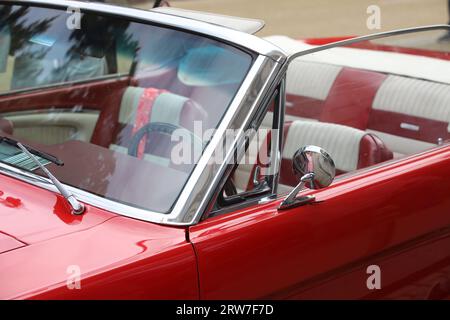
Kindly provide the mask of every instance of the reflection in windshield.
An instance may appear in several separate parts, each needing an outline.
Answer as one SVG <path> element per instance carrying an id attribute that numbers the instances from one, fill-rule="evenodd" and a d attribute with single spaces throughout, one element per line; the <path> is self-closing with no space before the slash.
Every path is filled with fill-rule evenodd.
<path id="1" fill-rule="evenodd" d="M 172 153 L 177 143 L 170 134 L 181 128 L 200 141 L 195 147 L 204 148 L 208 143 L 194 133 L 195 123 L 200 123 L 203 131 L 216 128 L 240 86 L 251 65 L 252 57 L 241 50 L 205 37 L 158 26 L 147 25 L 113 17 L 81 12 L 75 24 L 67 23 L 74 13 L 60 10 L 14 5 L 1 5 L 0 10 L 0 129 L 2 134 L 54 155 L 65 161 L 63 167 L 46 164 L 56 177 L 65 183 L 106 198 L 137 207 L 160 212 L 169 212 L 195 166 L 195 162 L 179 164 L 173 162 Z M 28 170 L 39 174 L 39 169 Z M 161 189 L 161 181 L 167 182 Z"/>

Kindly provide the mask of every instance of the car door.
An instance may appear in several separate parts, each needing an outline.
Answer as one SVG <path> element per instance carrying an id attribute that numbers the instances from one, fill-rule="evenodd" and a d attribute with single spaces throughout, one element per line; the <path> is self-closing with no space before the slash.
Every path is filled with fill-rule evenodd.
<path id="1" fill-rule="evenodd" d="M 190 227 L 189 237 L 194 246 L 198 260 L 200 296 L 205 299 L 314 299 L 318 298 L 335 299 L 373 298 L 406 299 L 440 299 L 450 297 L 450 145 L 439 140 L 433 147 L 401 156 L 396 152 L 395 158 L 385 162 L 368 164 L 363 168 L 339 175 L 330 187 L 319 190 L 302 190 L 299 195 L 315 195 L 315 201 L 305 205 L 281 210 L 280 205 L 286 194 L 280 191 L 276 196 L 269 191 L 257 198 L 249 197 L 239 203 L 233 203 L 214 212 L 197 225 Z M 343 95 L 353 97 L 359 107 L 370 99 L 370 116 L 376 115 L 380 95 L 385 98 L 391 87 L 387 85 L 398 80 L 398 74 L 388 76 L 385 72 L 367 77 L 366 70 L 351 70 L 370 80 L 369 85 L 357 86 L 357 90 Z M 398 121 L 407 138 L 403 137 L 401 131 L 394 134 L 386 128 L 386 137 L 396 136 L 396 144 L 386 139 L 391 149 L 399 145 L 400 151 L 407 149 L 413 139 L 415 147 L 422 146 L 420 139 L 433 135 L 425 127 L 432 119 L 423 119 L 418 116 L 404 115 L 398 120 L 392 112 L 392 121 Z M 281 89 L 280 107 L 286 110 L 285 121 L 300 121 L 288 110 L 292 105 L 288 70 L 287 103 L 283 99 L 285 93 Z M 448 93 L 441 83 L 424 83 L 414 79 L 420 90 L 426 85 L 426 95 L 436 86 Z M 345 104 L 346 116 L 340 115 L 334 123 L 327 118 L 326 122 L 333 126 L 342 126 L 352 104 Z M 329 104 L 335 89 L 331 84 L 324 105 Z M 373 120 L 382 137 L 382 120 Z M 373 135 L 373 130 L 366 129 L 362 136 Z M 346 77 L 346 70 L 339 70 L 338 76 Z M 341 104 L 343 99 L 338 99 L 339 103 L 333 103 L 332 110 Z M 307 119 L 309 124 L 324 119 Z M 411 129 L 418 127 L 416 139 Z M 372 95 L 368 92 L 375 86 L 377 91 Z M 348 88 L 349 84 L 340 84 L 338 88 Z M 405 56 L 392 56 L 396 59 L 405 59 Z M 413 81 L 410 73 L 405 81 Z M 397 101 L 403 95 L 397 91 Z M 362 130 L 355 125 L 351 129 Z M 355 77 L 349 83 L 356 83 Z M 433 105 L 429 104 L 428 114 Z M 322 115 L 330 116 L 323 110 Z"/>
<path id="2" fill-rule="evenodd" d="M 196 250 L 199 266 L 201 297 L 207 299 L 304 298 L 326 298 L 409 297 L 426 298 L 432 290 L 438 290 L 450 279 L 450 198 L 448 194 L 450 187 L 450 146 L 414 158 L 407 161 L 382 167 L 336 181 L 331 187 L 315 192 L 316 203 L 287 210 L 278 210 L 280 199 L 264 204 L 260 204 L 208 219 L 190 228 L 190 238 Z M 367 273 L 373 265 L 378 266 L 381 274 L 381 290 L 372 290 L 366 285 L 371 274 Z"/>

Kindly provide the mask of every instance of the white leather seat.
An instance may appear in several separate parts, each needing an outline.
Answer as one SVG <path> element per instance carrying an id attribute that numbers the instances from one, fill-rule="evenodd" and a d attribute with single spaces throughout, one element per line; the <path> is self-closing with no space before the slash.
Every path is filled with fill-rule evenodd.
<path id="1" fill-rule="evenodd" d="M 118 132 L 116 137 L 110 145 L 110 149 L 123 153 L 128 153 L 128 148 L 133 135 L 133 131 L 138 123 L 142 126 L 148 123 L 166 123 L 185 128 L 192 132 L 193 131 L 194 121 L 205 121 L 207 114 L 197 103 L 188 98 L 162 90 L 153 88 L 129 87 L 125 90 L 122 98 L 119 115 Z M 147 150 L 143 156 L 144 158 L 165 166 L 170 165 L 170 146 L 172 145 L 170 137 L 159 135 L 154 132 L 155 136 L 150 140 L 154 140 L 150 144 L 151 150 Z M 139 110 L 140 104 L 142 109 Z"/>
<path id="2" fill-rule="evenodd" d="M 395 157 L 399 157 L 421 152 L 437 145 L 440 139 L 444 141 L 450 138 L 450 85 L 398 76 L 391 75 L 383 82 L 374 99 L 367 131 L 378 135 L 394 153 Z"/>
<path id="3" fill-rule="evenodd" d="M 392 153 L 388 150 L 380 139 L 373 135 L 361 130 L 341 125 L 328 123 L 304 121 L 300 120 L 285 124 L 285 137 L 283 146 L 281 170 L 280 171 L 280 184 L 287 186 L 295 186 L 298 182 L 298 178 L 295 177 L 292 168 L 292 159 L 296 151 L 300 148 L 307 145 L 313 145 L 321 147 L 329 153 L 335 163 L 337 175 L 373 165 L 385 161 L 392 159 Z"/>

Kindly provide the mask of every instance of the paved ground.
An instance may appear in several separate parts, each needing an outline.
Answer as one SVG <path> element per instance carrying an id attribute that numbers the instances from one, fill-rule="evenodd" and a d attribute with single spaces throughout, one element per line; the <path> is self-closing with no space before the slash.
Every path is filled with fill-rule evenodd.
<path id="1" fill-rule="evenodd" d="M 170 0 L 172 6 L 189 9 L 207 11 L 225 14 L 264 19 L 266 23 L 266 27 L 259 35 L 285 34 L 293 37 L 303 37 L 347 35 L 357 35 L 374 32 L 367 29 L 366 22 L 368 15 L 366 11 L 369 5 L 378 5 L 381 10 L 381 31 L 404 27 L 448 22 L 447 11 L 447 0 Z"/>

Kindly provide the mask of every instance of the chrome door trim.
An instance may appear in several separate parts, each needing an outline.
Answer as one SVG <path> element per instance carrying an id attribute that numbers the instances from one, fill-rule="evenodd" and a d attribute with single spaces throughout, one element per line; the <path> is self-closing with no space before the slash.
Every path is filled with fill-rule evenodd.
<path id="1" fill-rule="evenodd" d="M 275 142 L 271 145 L 271 154 L 276 156 L 273 157 L 274 161 L 271 169 L 273 171 L 272 194 L 276 195 L 278 191 L 278 185 L 280 174 L 281 165 L 282 157 L 283 133 L 284 127 L 284 121 L 286 98 L 286 79 L 285 74 L 280 83 L 279 87 L 280 87 L 279 97 L 278 114 L 275 116 L 274 114 L 274 120 L 272 126 L 275 124 L 276 126 L 275 131 L 277 136 L 271 140 Z"/>
<path id="2" fill-rule="evenodd" d="M 28 4 L 32 5 L 66 9 L 71 8 L 76 8 L 85 11 L 90 11 L 128 18 L 185 30 L 201 34 L 205 36 L 214 38 L 237 45 L 273 59 L 275 61 L 284 61 L 287 55 L 278 47 L 256 36 L 213 24 L 183 17 L 168 14 L 156 11 L 152 11 L 134 8 L 115 6 L 110 4 L 64 0 L 24 0 L 20 1 L 14 0 L 1 0 L 0 4 L 11 4 L 24 5 Z"/>

